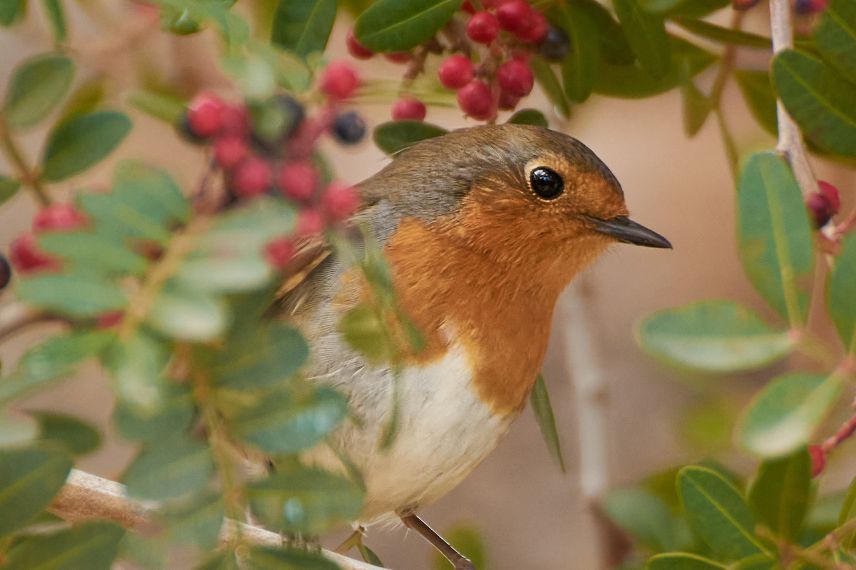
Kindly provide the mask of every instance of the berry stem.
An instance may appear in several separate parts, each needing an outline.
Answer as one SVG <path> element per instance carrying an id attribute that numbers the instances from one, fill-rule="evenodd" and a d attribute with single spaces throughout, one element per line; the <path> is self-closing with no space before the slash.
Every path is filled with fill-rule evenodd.
<path id="1" fill-rule="evenodd" d="M 0 117 L 0 148 L 9 161 L 16 170 L 19 177 L 22 183 L 33 191 L 36 198 L 40 205 L 44 207 L 50 205 L 51 200 L 46 190 L 43 185 L 39 175 L 33 169 L 29 167 L 24 157 L 22 152 L 13 138 L 1 114 Z"/>

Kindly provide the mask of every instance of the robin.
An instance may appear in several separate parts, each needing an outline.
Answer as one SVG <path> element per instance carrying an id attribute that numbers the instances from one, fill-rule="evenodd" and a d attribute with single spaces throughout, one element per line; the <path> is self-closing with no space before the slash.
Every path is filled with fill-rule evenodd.
<path id="1" fill-rule="evenodd" d="M 361 472 L 367 490 L 359 525 L 397 518 L 426 538 L 459 570 L 473 566 L 415 514 L 459 484 L 494 448 L 524 407 L 543 362 L 555 303 L 572 278 L 615 242 L 670 249 L 669 240 L 630 219 L 620 184 L 601 160 L 579 140 L 545 128 L 504 123 L 463 129 L 416 144 L 397 154 L 388 166 L 358 186 L 363 204 L 352 222 L 364 227 L 384 249 L 400 309 L 424 335 L 424 349 L 410 356 L 397 373 L 389 365 L 373 365 L 349 347 L 336 327 L 342 315 L 365 295 L 367 285 L 346 262 L 330 254 L 283 297 L 282 311 L 301 325 L 312 346 L 308 375 L 313 381 L 333 386 L 349 398 L 350 408 L 359 421 L 349 421 L 332 436 L 332 449 L 322 448 L 309 459 L 330 468 L 342 468 L 342 456 Z M 388 449 L 379 445 L 382 432 L 397 412 L 397 434 Z"/>

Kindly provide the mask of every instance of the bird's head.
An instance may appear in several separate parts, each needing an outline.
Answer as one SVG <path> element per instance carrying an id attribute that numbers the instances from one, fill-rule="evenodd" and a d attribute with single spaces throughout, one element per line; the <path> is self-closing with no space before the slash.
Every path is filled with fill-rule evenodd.
<path id="1" fill-rule="evenodd" d="M 500 263 L 509 262 L 543 273 L 549 272 L 565 282 L 612 243 L 619 242 L 658 248 L 672 247 L 666 238 L 629 219 L 623 192 L 616 178 L 592 151 L 576 139 L 545 128 L 510 124 L 462 129 L 418 144 L 400 153 L 390 165 L 363 186 L 366 199 L 372 201 L 374 192 L 388 198 L 402 217 L 413 216 L 445 233 L 460 244 L 478 251 Z"/>

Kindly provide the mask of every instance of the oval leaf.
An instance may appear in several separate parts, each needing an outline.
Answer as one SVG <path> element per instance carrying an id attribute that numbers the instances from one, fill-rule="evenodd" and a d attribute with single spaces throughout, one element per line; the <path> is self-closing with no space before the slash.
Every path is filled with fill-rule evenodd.
<path id="1" fill-rule="evenodd" d="M 827 302 L 829 313 L 847 350 L 851 353 L 856 352 L 856 295 L 853 294 L 856 290 L 856 235 L 850 235 L 845 240 L 836 261 L 831 275 L 828 281 Z"/>
<path id="2" fill-rule="evenodd" d="M 48 447 L 30 447 L 24 448 L 0 450 L 0 538 L 25 526 L 44 509 L 48 506 L 64 484 L 72 466 L 70 457 L 61 450 Z"/>
<path id="3" fill-rule="evenodd" d="M 561 63 L 564 90 L 570 100 L 577 102 L 584 102 L 591 95 L 600 54 L 600 45 L 598 39 L 598 30 L 594 20 L 589 11 L 576 3 L 569 3 L 560 8 L 561 22 L 569 37 L 571 44 L 569 53 Z"/>
<path id="4" fill-rule="evenodd" d="M 513 114 L 508 120 L 508 123 L 515 124 L 520 124 L 538 126 L 546 128 L 549 126 L 548 121 L 542 112 L 535 109 L 521 109 Z"/>
<path id="5" fill-rule="evenodd" d="M 272 26 L 272 42 L 304 58 L 314 52 L 323 52 L 325 48 L 336 17 L 337 0 L 280 0 L 275 13 Z"/>
<path id="6" fill-rule="evenodd" d="M 751 156 L 745 164 L 738 183 L 738 237 L 740 258 L 750 281 L 770 305 L 792 325 L 796 326 L 805 322 L 808 309 L 808 288 L 811 282 L 814 256 L 813 240 L 808 216 L 798 184 L 785 160 L 774 152 L 760 152 Z"/>
<path id="7" fill-rule="evenodd" d="M 556 427 L 555 418 L 551 404 L 549 394 L 543 377 L 540 373 L 537 377 L 530 397 L 530 401 L 543 437 L 549 451 L 559 465 L 560 469 L 565 473 L 565 464 L 558 432 Z"/>
<path id="8" fill-rule="evenodd" d="M 684 468 L 679 472 L 677 480 L 678 490 L 690 525 L 696 533 L 716 554 L 726 560 L 736 560 L 758 553 L 767 553 L 766 549 L 754 535 L 755 522 L 749 509 L 737 488 L 718 473 L 706 467 L 693 466 Z"/>
<path id="9" fill-rule="evenodd" d="M 398 0 L 379 0 L 369 6 L 358 18 L 354 27 L 354 32 L 361 44 L 372 50 L 380 52 L 389 52 L 406 51 L 431 38 L 452 16 L 460 7 L 462 0 L 409 0 L 405 2 Z"/>
<path id="10" fill-rule="evenodd" d="M 26 302 L 34 306 L 72 317 L 94 317 L 106 312 L 122 309 L 127 301 L 126 295 L 117 285 L 96 274 L 78 272 L 57 274 L 43 274 L 19 280 L 16 286 L 17 295 Z"/>
<path id="11" fill-rule="evenodd" d="M 856 107 L 853 103 L 854 86 L 842 78 L 837 71 L 811 55 L 795 50 L 785 50 L 773 59 L 772 71 L 777 93 L 790 114 L 803 130 L 804 134 L 820 146 L 832 152 L 849 156 L 856 156 Z"/>
<path id="12" fill-rule="evenodd" d="M 252 331 L 230 340 L 222 352 L 217 353 L 214 365 L 210 368 L 218 386 L 230 389 L 249 390 L 270 388 L 288 381 L 308 359 L 309 349 L 307 342 L 297 330 L 281 323 L 266 327 L 257 327 Z"/>
<path id="13" fill-rule="evenodd" d="M 777 457 L 791 452 L 797 448 L 806 444 L 837 402 L 845 382 L 840 376 L 832 375 L 826 378 L 820 375 L 801 373 L 794 373 L 774 379 L 754 398 L 737 429 L 738 440 L 747 450 L 765 457 Z"/>
<path id="14" fill-rule="evenodd" d="M 822 13 L 820 20 L 814 32 L 815 43 L 826 61 L 840 70 L 851 83 L 856 83 L 856 4 L 851 0 L 831 0 Z"/>
<path id="15" fill-rule="evenodd" d="M 625 31 L 628 42 L 643 68 L 655 78 L 661 78 L 668 73 L 670 66 L 670 44 L 663 17 L 643 10 L 636 0 L 613 0 L 613 5 L 617 16 Z"/>
<path id="16" fill-rule="evenodd" d="M 69 415 L 51 412 L 35 412 L 31 414 L 37 419 L 39 427 L 39 437 L 44 440 L 53 441 L 61 445 L 72 455 L 84 455 L 95 450 L 100 446 L 101 440 L 100 432 L 94 426 Z"/>
<path id="17" fill-rule="evenodd" d="M 687 553 L 676 552 L 672 553 L 659 554 L 649 559 L 646 566 L 646 570 L 724 570 L 728 567 L 715 561 L 693 554 Z"/>
<path id="18" fill-rule="evenodd" d="M 647 317 L 638 327 L 637 338 L 642 348 L 655 357 L 669 363 L 706 372 L 727 373 L 760 368 L 788 354 L 792 349 L 794 344 L 787 332 L 775 330 L 767 325 L 753 312 L 731 301 L 705 301 L 691 304 L 681 308 L 664 310 Z"/>
<path id="19" fill-rule="evenodd" d="M 60 258 L 72 268 L 107 274 L 139 274 L 145 271 L 148 265 L 146 258 L 139 254 L 128 249 L 108 235 L 82 231 L 65 231 L 61 232 L 47 232 L 38 236 L 38 245 L 44 251 Z"/>
<path id="20" fill-rule="evenodd" d="M 742 94 L 753 116 L 766 131 L 776 137 L 777 131 L 777 121 L 776 98 L 770 79 L 768 71 L 736 70 L 734 75 Z"/>
<path id="21" fill-rule="evenodd" d="M 43 177 L 49 181 L 60 181 L 79 173 L 102 160 L 118 146 L 131 130 L 131 121 L 124 113 L 102 111 L 79 116 L 57 126 L 49 135 L 43 159 Z"/>
<path id="22" fill-rule="evenodd" d="M 74 63 L 66 56 L 50 54 L 32 58 L 22 63 L 15 71 L 10 81 L 3 109 L 3 115 L 6 122 L 11 128 L 26 128 L 34 125 L 46 117 L 60 102 L 64 98 L 70 87 L 74 76 Z"/>
<path id="23" fill-rule="evenodd" d="M 770 38 L 744 31 L 731 28 L 722 27 L 703 20 L 679 17 L 674 19 L 675 23 L 694 34 L 704 38 L 710 40 L 720 43 L 753 48 L 765 49 L 769 50 L 772 46 Z"/>
<path id="24" fill-rule="evenodd" d="M 229 316 L 225 305 L 220 299 L 203 293 L 168 284 L 153 300 L 147 316 L 146 321 L 152 328 L 169 337 L 181 340 L 200 342 L 216 339 L 225 331 L 229 321 Z"/>
<path id="25" fill-rule="evenodd" d="M 547 61 L 539 57 L 533 57 L 530 61 L 530 65 L 534 76 L 538 84 L 554 107 L 557 113 L 561 116 L 567 118 L 570 114 L 570 106 L 567 100 L 561 84 L 552 67 Z"/>
<path id="26" fill-rule="evenodd" d="M 749 503 L 759 520 L 777 535 L 786 540 L 793 541 L 797 539 L 811 499 L 811 486 L 812 470 L 811 459 L 806 449 L 801 449 L 793 454 L 780 458 L 767 460 L 763 462 L 749 492 Z"/>
<path id="27" fill-rule="evenodd" d="M 849 486 L 838 517 L 838 527 L 843 526 L 856 517 L 856 477 L 851 482 Z M 856 529 L 847 532 L 845 536 L 841 537 L 841 543 L 844 548 L 852 554 L 856 549 Z"/>
<path id="28" fill-rule="evenodd" d="M 129 466 L 123 477 L 130 496 L 146 499 L 158 500 L 175 498 L 204 488 L 214 470 L 213 460 L 208 446 L 203 443 L 181 438 L 173 438 L 156 442 L 141 452 Z"/>
<path id="29" fill-rule="evenodd" d="M 448 131 L 438 126 L 418 121 L 403 120 L 383 123 L 375 128 L 373 135 L 373 139 L 377 146 L 387 154 L 394 154 L 422 140 L 439 136 L 447 133 Z"/>
<path id="30" fill-rule="evenodd" d="M 107 522 L 88 522 L 67 530 L 44 536 L 37 536 L 21 542 L 10 551 L 4 568 L 8 570 L 49 570 L 79 568 L 90 570 L 110 570 L 118 553 L 120 542 L 126 532 L 121 527 Z"/>
<path id="31" fill-rule="evenodd" d="M 609 518 L 641 544 L 652 551 L 674 550 L 686 545 L 675 518 L 670 509 L 662 500 L 646 490 L 634 488 L 612 490 L 603 498 L 602 506 Z M 685 535 L 689 531 L 684 527 Z"/>

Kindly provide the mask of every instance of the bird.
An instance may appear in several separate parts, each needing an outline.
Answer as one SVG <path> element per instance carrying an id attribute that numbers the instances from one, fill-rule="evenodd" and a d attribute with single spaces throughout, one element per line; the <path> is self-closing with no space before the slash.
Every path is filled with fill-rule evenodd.
<path id="1" fill-rule="evenodd" d="M 343 458 L 360 472 L 365 486 L 364 504 L 357 527 L 397 519 L 421 534 L 459 570 L 471 570 L 474 566 L 419 517 L 418 511 L 452 490 L 493 450 L 523 409 L 543 363 L 556 300 L 572 279 L 615 242 L 671 249 L 668 239 L 630 219 L 621 184 L 603 162 L 578 139 L 544 127 L 505 123 L 459 129 L 412 145 L 399 152 L 379 172 L 357 185 L 362 205 L 349 222 L 380 248 L 386 258 L 398 308 L 423 336 L 422 349 L 406 356 L 400 367 L 370 361 L 348 344 L 338 326 L 339 320 L 369 294 L 369 284 L 354 265 L 328 249 L 297 282 L 283 289 L 277 312 L 299 325 L 312 346 L 306 374 L 310 381 L 335 388 L 347 397 L 352 416 L 332 434 L 329 446 L 316 448 L 306 460 L 329 469 L 343 469 Z M 393 417 L 397 417 L 395 437 L 385 449 L 379 442 Z"/>

